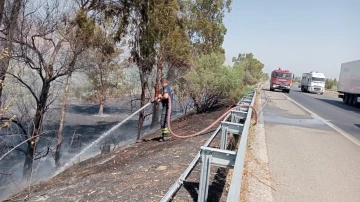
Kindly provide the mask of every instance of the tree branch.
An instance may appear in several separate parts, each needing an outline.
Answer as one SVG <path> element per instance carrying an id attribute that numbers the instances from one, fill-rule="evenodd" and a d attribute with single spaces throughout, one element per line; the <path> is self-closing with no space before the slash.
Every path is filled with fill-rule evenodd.
<path id="1" fill-rule="evenodd" d="M 4 173 L 0 172 L 0 175 L 12 175 L 14 173 Z"/>
<path id="2" fill-rule="evenodd" d="M 53 52 L 52 52 L 49 62 L 48 66 L 51 66 L 52 67 L 55 61 L 56 56 L 60 49 L 63 41 L 64 41 L 64 39 L 60 39 L 60 40 L 56 45 Z"/>
<path id="3" fill-rule="evenodd" d="M 35 37 L 37 37 L 40 35 L 35 35 L 31 37 L 32 41 L 32 45 L 29 44 L 25 42 L 14 39 L 14 42 L 26 47 L 27 47 L 34 51 L 38 56 L 40 61 L 39 62 L 40 65 L 44 64 L 44 60 L 42 55 L 40 51 L 36 48 L 35 41 Z"/>
<path id="4" fill-rule="evenodd" d="M 69 74 L 70 71 L 68 70 L 64 71 L 66 72 L 56 74 L 56 75 L 52 77 L 49 81 L 51 82 L 57 79 L 58 78 L 66 75 Z"/>
<path id="5" fill-rule="evenodd" d="M 37 157 L 34 158 L 34 160 L 38 160 L 42 158 L 47 156 L 49 154 L 50 148 L 51 147 L 47 147 L 46 149 L 46 153 L 44 155 Z M 38 153 L 40 154 L 43 152 Z"/>
<path id="6" fill-rule="evenodd" d="M 16 148 L 13 146 L 5 146 L 5 148 L 12 149 L 22 152 L 25 154 L 28 153 L 26 151 L 18 147 Z"/>
<path id="7" fill-rule="evenodd" d="M 39 100 L 36 95 L 33 89 L 27 84 L 19 77 L 11 73 L 6 73 L 8 74 L 15 78 L 17 80 L 28 89 L 33 96 L 36 101 L 37 105 L 39 102 Z"/>
<path id="8" fill-rule="evenodd" d="M 29 138 L 20 143 L 7 152 L 2 156 L 0 157 L 0 161 L 6 156 L 14 150 L 15 150 L 23 144 L 27 142 L 32 139 L 39 137 L 41 134 L 40 135 L 36 135 Z"/>
<path id="9" fill-rule="evenodd" d="M 21 130 L 26 138 L 27 136 L 28 138 L 28 135 L 25 129 L 22 124 L 17 121 L 18 120 L 13 120 L 10 118 L 3 117 L 1 118 L 0 119 L 2 121 L 11 121 L 11 122 L 16 124 Z"/>

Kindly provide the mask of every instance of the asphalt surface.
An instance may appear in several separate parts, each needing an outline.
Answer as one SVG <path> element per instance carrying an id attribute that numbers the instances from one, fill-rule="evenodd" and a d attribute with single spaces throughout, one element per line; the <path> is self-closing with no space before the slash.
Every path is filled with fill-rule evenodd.
<path id="1" fill-rule="evenodd" d="M 360 146 L 342 134 L 336 131 L 327 124 L 325 120 L 328 120 L 355 136 L 360 132 L 359 128 L 353 126 L 359 118 L 357 111 L 349 111 L 339 107 L 342 104 L 335 105 L 330 103 L 337 103 L 336 97 L 329 95 L 315 95 L 307 94 L 293 90 L 288 94 L 284 94 L 280 92 L 272 92 L 265 90 L 261 92 L 261 99 L 264 106 L 261 116 L 261 121 L 264 125 L 264 138 L 266 150 L 262 155 L 267 155 L 267 161 L 262 161 L 264 166 L 268 167 L 270 175 L 270 180 L 271 196 L 266 198 L 270 200 L 260 200 L 263 201 L 288 201 L 340 202 L 344 201 L 349 202 L 356 202 L 360 201 Z M 293 100 L 308 108 L 305 109 L 295 104 Z M 320 118 L 309 112 L 308 109 L 323 117 Z M 264 179 L 257 176 L 258 180 L 264 183 Z M 343 123 L 347 120 L 353 120 L 348 123 Z M 268 89 L 265 84 L 264 89 Z"/>
<path id="2" fill-rule="evenodd" d="M 337 95 L 325 94 L 321 95 L 301 92 L 300 88 L 293 88 L 289 94 L 287 94 L 288 96 L 297 102 L 320 116 L 349 134 L 358 140 L 360 140 L 360 107 L 356 107 L 350 106 L 344 104 L 341 98 L 337 98 Z"/>

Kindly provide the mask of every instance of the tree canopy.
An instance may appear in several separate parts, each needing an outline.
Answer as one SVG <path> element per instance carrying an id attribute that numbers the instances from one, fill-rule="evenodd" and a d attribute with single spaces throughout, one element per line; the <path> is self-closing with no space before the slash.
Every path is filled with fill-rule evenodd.
<path id="1" fill-rule="evenodd" d="M 233 57 L 232 61 L 234 62 L 234 66 L 239 66 L 244 70 L 245 76 L 244 80 L 245 84 L 253 85 L 254 84 L 259 81 L 263 77 L 263 73 L 262 71 L 264 67 L 264 64 L 262 63 L 257 59 L 256 59 L 252 53 L 247 53 L 243 54 L 239 53 L 238 57 Z"/>

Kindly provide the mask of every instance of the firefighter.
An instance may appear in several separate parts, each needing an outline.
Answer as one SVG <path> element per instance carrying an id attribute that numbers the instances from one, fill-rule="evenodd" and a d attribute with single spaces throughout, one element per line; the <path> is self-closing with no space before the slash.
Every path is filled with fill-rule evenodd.
<path id="1" fill-rule="evenodd" d="M 162 104 L 162 109 L 160 122 L 162 131 L 162 135 L 159 139 L 160 142 L 169 140 L 171 139 L 170 136 L 167 124 L 167 119 L 169 107 L 169 104 L 168 99 L 171 99 L 173 102 L 174 92 L 168 83 L 168 80 L 164 78 L 163 77 L 160 81 L 161 85 L 162 85 L 162 89 L 160 94 L 158 94 L 157 98 Z M 171 113 L 170 116 L 171 118 Z"/>

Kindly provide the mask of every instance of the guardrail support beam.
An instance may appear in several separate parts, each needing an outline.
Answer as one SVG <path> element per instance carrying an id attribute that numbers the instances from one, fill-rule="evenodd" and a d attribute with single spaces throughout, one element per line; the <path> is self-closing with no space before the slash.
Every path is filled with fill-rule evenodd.
<path id="1" fill-rule="evenodd" d="M 199 187 L 198 202 L 206 202 L 207 200 L 208 194 L 209 180 L 210 174 L 211 152 L 205 150 L 201 150 L 201 170 Z"/>
<path id="2" fill-rule="evenodd" d="M 211 165 L 216 165 L 214 166 L 229 168 L 233 168 L 235 163 L 236 157 L 236 152 L 232 151 L 228 151 L 214 148 L 206 147 L 202 146 L 200 151 L 201 155 L 201 164 L 202 162 L 201 169 L 200 180 L 199 187 L 198 202 L 206 202 L 208 198 L 209 179 L 210 177 Z"/>
<path id="3" fill-rule="evenodd" d="M 248 99 L 246 100 L 251 100 L 253 96 L 253 94 L 248 94 L 248 96 L 245 96 L 241 99 L 243 100 Z"/>
<path id="4" fill-rule="evenodd" d="M 231 122 L 238 123 L 242 120 L 245 120 L 247 115 L 247 112 L 240 111 L 234 110 L 232 110 L 231 113 Z"/>
<path id="5" fill-rule="evenodd" d="M 221 125 L 222 130 L 221 137 L 220 149 L 225 150 L 226 150 L 227 140 L 228 135 L 229 133 L 239 135 L 241 134 L 244 126 L 243 124 L 229 122 L 225 121 L 223 121 L 222 120 Z"/>

